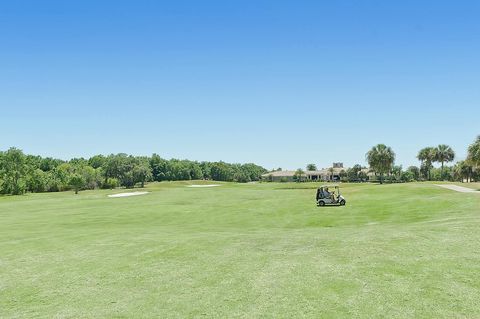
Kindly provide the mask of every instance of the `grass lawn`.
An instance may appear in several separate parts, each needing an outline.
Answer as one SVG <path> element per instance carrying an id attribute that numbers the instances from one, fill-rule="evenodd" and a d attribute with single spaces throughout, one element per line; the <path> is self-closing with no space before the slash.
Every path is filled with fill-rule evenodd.
<path id="1" fill-rule="evenodd" d="M 0 318 L 239 318 L 348 317 L 384 318 L 480 318 L 480 194 L 458 193 L 426 183 L 387 185 L 353 184 L 342 186 L 348 206 L 319 208 L 314 205 L 315 184 L 226 184 L 212 188 L 187 188 L 185 182 L 155 183 L 148 186 L 149 195 L 111 199 L 106 196 L 120 191 L 85 191 L 76 196 L 72 193 L 36 194 L 14 197 L 0 197 Z"/>

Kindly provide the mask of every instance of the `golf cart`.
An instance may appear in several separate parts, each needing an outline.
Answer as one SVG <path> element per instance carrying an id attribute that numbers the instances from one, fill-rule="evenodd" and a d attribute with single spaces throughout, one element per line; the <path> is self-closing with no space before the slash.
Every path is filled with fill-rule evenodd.
<path id="1" fill-rule="evenodd" d="M 345 198 L 340 194 L 339 186 L 335 185 L 329 186 L 325 185 L 317 189 L 316 198 L 317 206 L 334 205 L 338 205 L 343 206 L 347 203 L 346 202 Z"/>

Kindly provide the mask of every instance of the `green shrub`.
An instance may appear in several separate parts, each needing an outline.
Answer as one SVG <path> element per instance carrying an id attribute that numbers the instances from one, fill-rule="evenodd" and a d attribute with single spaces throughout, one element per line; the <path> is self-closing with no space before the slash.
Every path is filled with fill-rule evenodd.
<path id="1" fill-rule="evenodd" d="M 118 187 L 119 186 L 119 182 L 118 179 L 114 178 L 109 178 L 102 184 L 102 188 L 105 189 L 113 189 Z"/>

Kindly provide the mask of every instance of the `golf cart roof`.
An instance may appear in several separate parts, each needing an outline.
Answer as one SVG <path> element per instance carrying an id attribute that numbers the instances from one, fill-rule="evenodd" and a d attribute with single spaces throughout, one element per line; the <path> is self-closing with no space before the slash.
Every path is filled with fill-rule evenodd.
<path id="1" fill-rule="evenodd" d="M 339 188 L 339 186 L 334 184 L 335 185 L 323 185 L 318 188 Z"/>

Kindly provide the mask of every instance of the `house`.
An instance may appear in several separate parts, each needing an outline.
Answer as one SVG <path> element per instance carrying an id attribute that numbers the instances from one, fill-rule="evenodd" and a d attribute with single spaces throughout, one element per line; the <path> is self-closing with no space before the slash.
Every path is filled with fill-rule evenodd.
<path id="1" fill-rule="evenodd" d="M 303 177 L 306 181 L 339 181 L 341 172 L 346 170 L 343 167 L 343 163 L 333 163 L 332 167 L 330 168 L 312 171 L 305 171 Z M 294 176 L 296 171 L 287 170 L 283 171 L 273 171 L 262 175 L 262 180 L 266 181 L 279 182 L 290 182 L 295 180 Z"/>
<path id="2" fill-rule="evenodd" d="M 285 171 L 274 171 L 261 175 L 261 179 L 264 181 L 277 182 L 290 182 L 294 181 L 294 179 L 295 171 L 291 171 L 287 170 Z"/>
<path id="3" fill-rule="evenodd" d="M 330 167 L 332 168 L 318 170 L 314 171 L 307 171 L 305 172 L 306 178 L 308 181 L 339 181 L 340 179 L 341 172 L 346 170 L 342 167 Z"/>

